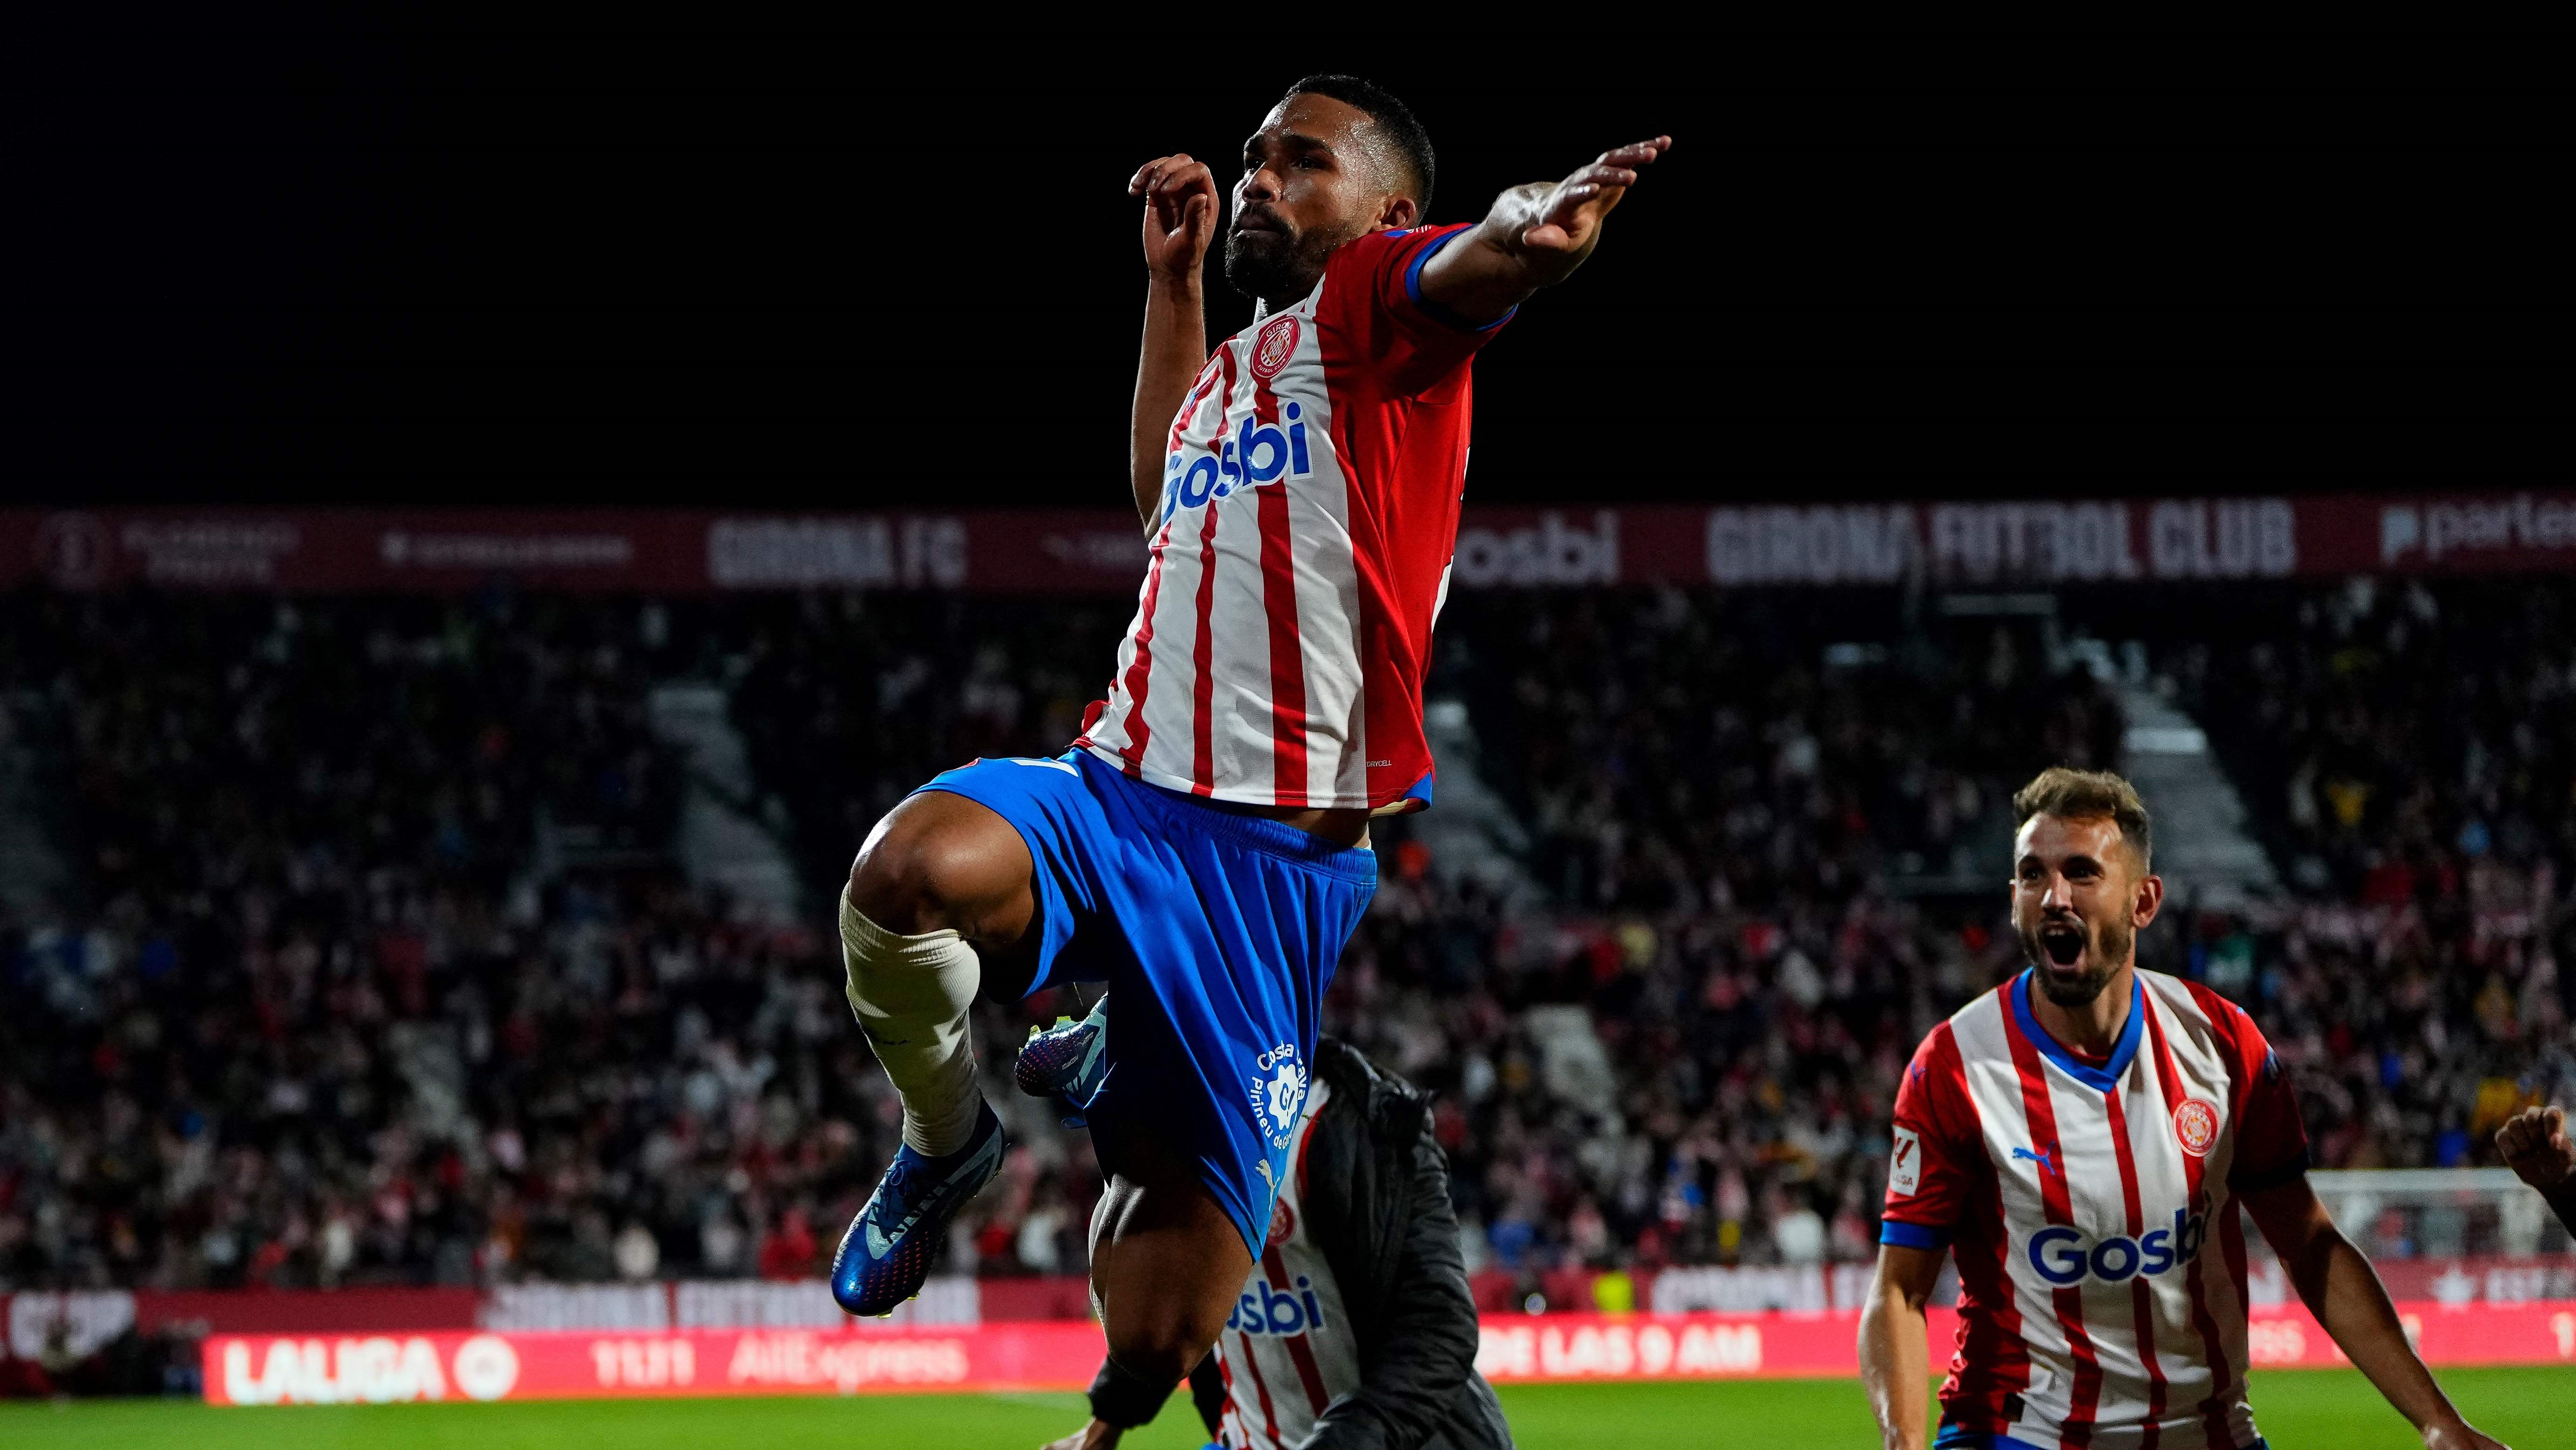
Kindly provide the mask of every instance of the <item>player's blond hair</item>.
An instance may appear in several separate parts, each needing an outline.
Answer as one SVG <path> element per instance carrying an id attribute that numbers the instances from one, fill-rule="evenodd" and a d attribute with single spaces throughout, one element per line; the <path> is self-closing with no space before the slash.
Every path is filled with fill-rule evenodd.
<path id="1" fill-rule="evenodd" d="M 2152 869 L 2152 819 L 2133 785 L 2120 775 L 2109 771 L 2083 771 L 2064 766 L 2052 766 L 2039 774 L 2012 797 L 2016 829 L 2041 813 L 2064 819 L 2110 819 L 2119 827 L 2123 839 L 2135 852 L 2142 875 Z"/>

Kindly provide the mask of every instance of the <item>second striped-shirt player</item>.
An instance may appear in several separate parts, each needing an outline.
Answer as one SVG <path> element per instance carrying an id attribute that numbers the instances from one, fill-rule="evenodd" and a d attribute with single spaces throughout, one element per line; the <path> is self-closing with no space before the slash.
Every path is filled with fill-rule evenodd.
<path id="1" fill-rule="evenodd" d="M 2246 1392 L 2249 1287 L 2239 1204 L 2252 1215 L 2309 1310 L 2434 1450 L 2489 1450 L 2497 1444 L 2465 1424 L 2414 1352 L 2373 1268 L 2336 1229 L 2306 1181 L 2307 1145 L 2292 1089 L 2263 1035 L 2241 1009 L 2199 985 L 2135 968 L 2135 939 L 2162 905 L 2147 810 L 2121 777 L 2054 768 L 2017 793 L 2012 920 L 2031 966 L 1935 1027 L 1918 1050 L 1897 1093 L 1879 1272 L 1860 1330 L 1862 1366 L 1889 1450 L 1920 1450 L 1927 1351 L 1923 1313 L 1946 1252 L 1959 1264 L 1959 1329 L 1934 1444 L 1983 1450 L 2240 1450 L 2263 1445 Z"/>

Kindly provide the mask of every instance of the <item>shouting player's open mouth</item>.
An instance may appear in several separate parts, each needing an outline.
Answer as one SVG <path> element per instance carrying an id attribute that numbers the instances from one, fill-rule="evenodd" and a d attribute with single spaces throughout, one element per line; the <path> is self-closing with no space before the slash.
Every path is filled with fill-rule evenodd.
<path id="1" fill-rule="evenodd" d="M 2064 921 L 2054 921 L 2042 925 L 2038 933 L 2039 944 L 2052 965 L 2061 968 L 2074 968 L 2081 962 L 2087 945 L 2087 935 L 2079 925 Z"/>

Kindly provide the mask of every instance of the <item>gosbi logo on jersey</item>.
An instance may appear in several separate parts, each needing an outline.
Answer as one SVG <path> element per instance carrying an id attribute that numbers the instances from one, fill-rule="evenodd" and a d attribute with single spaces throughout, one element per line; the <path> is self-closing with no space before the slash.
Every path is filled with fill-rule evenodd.
<path id="1" fill-rule="evenodd" d="M 2218 1132 L 2218 1114 L 2215 1106 L 2201 1098 L 2185 1098 L 2174 1108 L 2172 1119 L 2176 1139 L 2184 1151 L 2194 1157 L 2205 1157 L 2215 1144 Z"/>
<path id="2" fill-rule="evenodd" d="M 1281 411 L 1281 422 L 1274 424 L 1246 418 L 1241 428 L 1223 439 L 1215 449 L 1184 442 L 1168 454 L 1162 516 L 1166 521 L 1180 508 L 1198 508 L 1239 488 L 1272 484 L 1286 477 L 1305 478 L 1313 472 L 1303 407 L 1296 401 L 1287 401 Z"/>
<path id="3" fill-rule="evenodd" d="M 1292 1336 L 1323 1327 L 1324 1317 L 1308 1276 L 1298 1275 L 1294 1281 L 1294 1292 L 1277 1289 L 1264 1281 L 1248 1289 L 1239 1298 L 1224 1328 L 1252 1335 Z"/>
<path id="4" fill-rule="evenodd" d="M 2028 1261 L 2044 1281 L 2060 1287 L 2073 1286 L 2089 1277 L 2108 1283 L 2121 1283 L 2141 1275 L 2159 1275 L 2196 1257 L 2206 1237 L 2207 1215 L 2177 1208 L 2170 1226 L 2151 1230 L 2136 1239 L 2118 1235 L 2091 1242 L 2076 1228 L 2055 1224 L 2033 1233 L 2027 1248 Z"/>

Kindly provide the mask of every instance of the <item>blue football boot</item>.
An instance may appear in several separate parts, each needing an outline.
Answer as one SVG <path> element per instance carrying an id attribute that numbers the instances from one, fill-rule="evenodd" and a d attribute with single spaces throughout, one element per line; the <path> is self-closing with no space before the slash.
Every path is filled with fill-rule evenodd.
<path id="1" fill-rule="evenodd" d="M 834 1298 L 846 1313 L 864 1317 L 881 1317 L 918 1294 L 956 1213 L 998 1174 L 1003 1162 L 1005 1142 L 1001 1124 L 989 1103 L 980 1103 L 976 1127 L 968 1147 L 939 1159 L 924 1156 L 907 1144 L 900 1145 L 879 1186 L 844 1235 L 833 1264 L 831 1282 Z"/>
<path id="2" fill-rule="evenodd" d="M 1021 1092 L 1031 1096 L 1053 1098 L 1066 1128 L 1085 1127 L 1085 1113 L 1098 1095 L 1110 1070 L 1106 1056 L 1107 998 L 1105 994 L 1082 1021 L 1061 1017 L 1055 1027 L 1042 1031 L 1033 1027 L 1014 1068 L 1014 1079 Z"/>

